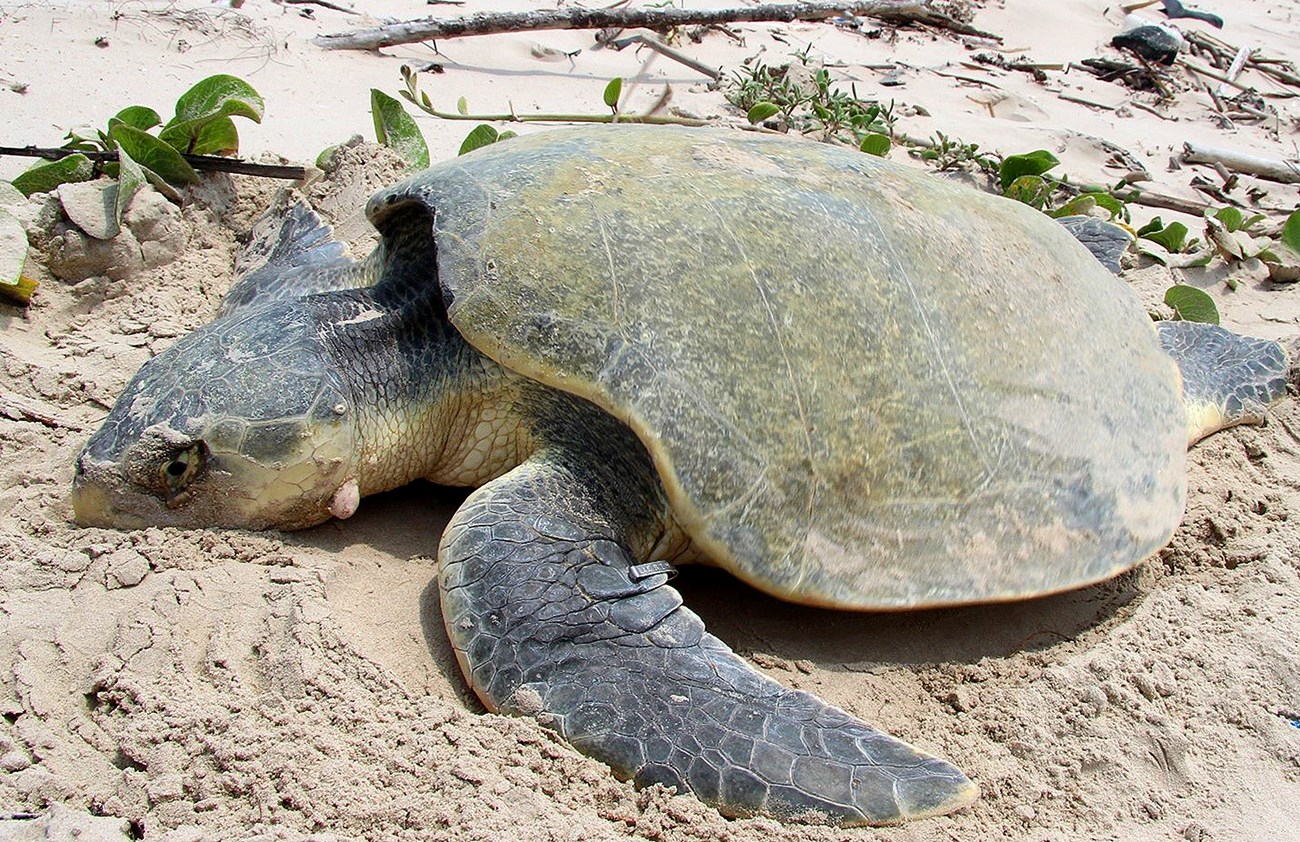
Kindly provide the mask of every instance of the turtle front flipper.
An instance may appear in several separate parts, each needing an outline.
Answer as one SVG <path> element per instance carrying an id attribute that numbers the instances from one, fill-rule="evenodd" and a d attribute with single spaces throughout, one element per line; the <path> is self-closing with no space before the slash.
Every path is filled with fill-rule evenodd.
<path id="1" fill-rule="evenodd" d="M 789 690 L 754 669 L 708 632 L 667 581 L 664 564 L 638 564 L 627 546 L 645 542 L 646 525 L 633 521 L 645 507 L 650 464 L 634 469 L 597 457 L 575 464 L 566 452 L 539 456 L 473 493 L 450 523 L 440 549 L 442 612 L 452 644 L 469 683 L 491 711 L 530 716 L 638 785 L 660 783 L 689 791 L 731 817 L 764 814 L 846 824 L 888 824 L 954 810 L 973 801 L 979 791 L 959 770 L 875 729 L 806 692 Z"/>
<path id="2" fill-rule="evenodd" d="M 228 315 L 265 301 L 293 299 L 321 292 L 369 287 L 378 282 L 385 255 L 381 246 L 365 260 L 357 261 L 351 258 L 345 245 L 334 238 L 332 228 L 296 194 L 290 193 L 256 221 L 248 243 L 240 253 L 236 267 L 237 279 L 223 300 L 221 315 Z"/>
<path id="3" fill-rule="evenodd" d="M 1218 430 L 1244 423 L 1258 424 L 1264 422 L 1266 406 L 1287 395 L 1290 371 L 1295 364 L 1291 353 L 1278 342 L 1242 336 L 1215 325 L 1184 321 L 1161 321 L 1156 326 L 1163 349 L 1176 361 L 1182 376 L 1184 402 L 1187 413 L 1189 445 Z"/>

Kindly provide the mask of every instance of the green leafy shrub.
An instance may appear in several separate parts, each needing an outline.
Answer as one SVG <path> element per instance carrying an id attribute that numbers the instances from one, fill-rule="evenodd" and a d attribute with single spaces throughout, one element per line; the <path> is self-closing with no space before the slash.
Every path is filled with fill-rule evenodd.
<path id="1" fill-rule="evenodd" d="M 109 119 L 106 128 L 86 137 L 71 131 L 62 147 L 73 153 L 58 160 L 38 163 L 15 178 L 12 184 L 26 195 L 53 190 L 61 184 L 90 180 L 103 172 L 118 179 L 114 221 L 120 223 L 121 215 L 140 186 L 149 181 L 165 194 L 175 198 L 174 186 L 197 182 L 199 177 L 184 155 L 237 155 L 240 142 L 234 116 L 260 122 L 264 112 L 263 99 L 249 84 L 236 77 L 219 73 L 197 83 L 177 100 L 174 115 L 165 125 L 157 112 L 143 105 L 130 105 Z M 104 157 L 104 153 L 115 153 L 117 160 L 99 164 L 91 157 Z"/>

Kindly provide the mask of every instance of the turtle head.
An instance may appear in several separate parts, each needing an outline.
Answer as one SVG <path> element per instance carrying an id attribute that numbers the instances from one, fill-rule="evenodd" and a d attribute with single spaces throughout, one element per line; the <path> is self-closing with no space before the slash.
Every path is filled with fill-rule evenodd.
<path id="1" fill-rule="evenodd" d="M 354 463 L 355 415 L 348 383 L 329 350 L 317 309 L 300 300 L 257 305 L 202 327 L 144 365 L 123 392 L 107 419 L 86 445 L 78 460 L 72 498 L 76 520 L 83 525 L 134 528 L 146 525 L 213 526 L 292 529 L 314 525 L 334 516 L 346 517 L 355 510 L 359 496 Z"/>

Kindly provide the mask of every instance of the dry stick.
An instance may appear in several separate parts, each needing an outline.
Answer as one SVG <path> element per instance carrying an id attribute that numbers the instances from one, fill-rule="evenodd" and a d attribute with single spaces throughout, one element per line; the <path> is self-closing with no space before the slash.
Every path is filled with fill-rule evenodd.
<path id="1" fill-rule="evenodd" d="M 1195 73 L 1221 82 L 1243 91 L 1252 90 L 1251 86 L 1245 85 L 1218 72 L 1196 64 L 1185 58 L 1181 57 L 1177 60 L 1179 64 Z"/>
<path id="2" fill-rule="evenodd" d="M 1229 79 L 1235 81 L 1240 75 L 1251 52 L 1248 47 L 1242 47 L 1238 51 L 1225 73 Z M 1226 82 L 1219 86 L 1219 93 L 1226 95 Z"/>
<path id="3" fill-rule="evenodd" d="M 1172 210 L 1199 217 L 1210 205 L 1209 203 L 1186 200 L 1176 197 L 1139 190 L 1135 188 L 1131 191 L 1114 191 L 1113 195 L 1122 201 L 1127 203 Z"/>
<path id="4" fill-rule="evenodd" d="M 1169 120 L 1169 117 L 1161 113 L 1156 109 L 1135 99 L 1130 99 L 1128 103 L 1131 106 L 1147 112 L 1163 120 Z"/>
<path id="5" fill-rule="evenodd" d="M 360 15 L 361 13 L 347 7 L 333 3 L 328 0 L 281 0 L 283 3 L 291 5 L 316 5 L 333 10 L 352 15 Z"/>
<path id="6" fill-rule="evenodd" d="M 1058 92 L 1057 97 L 1063 100 L 1101 109 L 1108 110 L 1116 110 L 1118 106 L 1103 103 L 1066 93 Z"/>
<path id="7" fill-rule="evenodd" d="M 768 22 L 815 21 L 845 14 L 860 15 L 891 23 L 922 23 L 961 33 L 1002 41 L 996 36 L 976 29 L 931 9 L 927 2 L 907 2 L 903 0 L 878 0 L 874 2 L 808 2 L 767 4 L 750 7 L 721 9 L 637 8 L 585 9 L 575 7 L 514 13 L 506 12 L 487 12 L 456 18 L 427 18 L 349 32 L 320 35 L 312 42 L 325 49 L 373 49 L 437 38 L 470 36 L 505 32 L 568 29 L 640 28 L 661 29 L 669 27 L 741 22 Z"/>
<path id="8" fill-rule="evenodd" d="M 675 49 L 664 44 L 656 38 L 647 36 L 642 33 L 625 38 L 609 41 L 610 46 L 620 49 L 634 43 L 638 43 L 666 57 L 707 76 L 716 82 L 722 78 L 722 69 L 706 65 Z"/>
<path id="9" fill-rule="evenodd" d="M 1244 173 L 1283 183 L 1300 183 L 1300 163 L 1275 159 L 1269 159 L 1225 149 L 1199 145 L 1191 142 L 1185 142 L 1181 160 L 1188 163 L 1219 164 L 1233 171 Z"/>
<path id="10" fill-rule="evenodd" d="M 1260 72 L 1273 78 L 1277 81 L 1292 86 L 1300 87 L 1300 77 L 1274 66 L 1272 61 L 1250 60 L 1247 64 Z"/>
<path id="11" fill-rule="evenodd" d="M 1267 75 L 1284 84 L 1300 87 L 1300 77 L 1283 68 L 1295 66 L 1287 60 L 1254 55 L 1253 53 L 1245 60 L 1245 65 Z M 1237 48 L 1211 35 L 1201 32 L 1189 31 L 1186 35 L 1190 41 L 1202 47 L 1213 51 L 1222 56 L 1233 56 L 1239 52 Z"/>
<path id="12" fill-rule="evenodd" d="M 242 160 L 221 157 L 183 154 L 183 158 L 197 171 L 221 172 L 290 180 L 303 180 L 306 176 L 306 168 L 301 166 L 260 164 Z M 114 162 L 118 160 L 117 152 L 83 151 L 63 148 L 15 147 L 0 146 L 0 155 L 41 158 L 52 161 L 79 154 L 97 162 Z"/>

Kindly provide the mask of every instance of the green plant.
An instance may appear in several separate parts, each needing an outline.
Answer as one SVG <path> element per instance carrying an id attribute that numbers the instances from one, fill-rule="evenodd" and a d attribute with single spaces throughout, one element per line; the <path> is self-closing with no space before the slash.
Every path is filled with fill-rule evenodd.
<path id="1" fill-rule="evenodd" d="M 999 163 L 995 154 L 979 152 L 979 143 L 966 143 L 958 139 L 952 138 L 941 132 L 936 132 L 934 139 L 929 145 L 915 151 L 915 156 L 943 171 L 958 169 L 971 165 L 986 173 L 994 174 L 998 172 Z"/>
<path id="2" fill-rule="evenodd" d="M 1205 231 L 1207 240 L 1214 246 L 1225 260 L 1236 261 L 1273 256 L 1271 251 L 1274 241 L 1257 230 L 1259 225 L 1268 219 L 1264 214 L 1253 214 L 1248 216 L 1238 208 L 1229 206 L 1222 208 L 1207 210 L 1205 214 Z"/>
<path id="3" fill-rule="evenodd" d="M 484 146 L 515 137 L 516 133 L 512 131 L 500 131 L 489 124 L 483 123 L 471 130 L 462 143 L 457 155 L 462 155 Z"/>
<path id="4" fill-rule="evenodd" d="M 797 81 L 790 65 L 772 67 L 755 60 L 733 75 L 731 88 L 725 96 L 732 105 L 745 112 L 749 122 L 756 124 L 780 115 L 782 123 L 803 134 L 816 134 L 822 141 L 836 140 L 854 145 L 872 154 L 883 155 L 889 151 L 894 121 L 892 106 L 859 99 L 852 85 L 847 92 L 835 85 L 827 68 L 818 68 L 801 81 Z M 806 54 L 795 54 L 806 66 L 810 61 Z"/>
<path id="5" fill-rule="evenodd" d="M 411 167 L 421 169 L 429 167 L 430 159 L 427 144 L 418 126 L 399 101 L 377 89 L 371 89 L 371 109 L 377 141 L 397 152 Z"/>
<path id="6" fill-rule="evenodd" d="M 1212 297 L 1201 289 L 1183 284 L 1176 284 L 1165 290 L 1164 303 L 1172 309 L 1176 320 L 1192 321 L 1219 325 L 1220 320 L 1217 308 Z"/>
<path id="7" fill-rule="evenodd" d="M 1097 216 L 1100 209 L 1108 214 L 1111 221 L 1119 220 L 1127 221 L 1129 216 L 1127 205 L 1110 193 L 1102 190 L 1089 188 L 1054 209 L 1047 210 L 1048 215 L 1057 218 L 1075 215 Z"/>
<path id="8" fill-rule="evenodd" d="M 155 110 L 141 105 L 128 106 L 109 119 L 106 129 L 87 136 L 70 131 L 63 146 L 73 153 L 58 160 L 39 163 L 19 175 L 12 184 L 26 195 L 51 190 L 64 183 L 90 180 L 101 172 L 117 178 L 114 214 L 116 223 L 139 187 L 148 181 L 170 196 L 175 197 L 173 186 L 197 182 L 199 177 L 183 155 L 232 155 L 238 153 L 238 130 L 232 118 L 241 117 L 260 123 L 265 108 L 259 93 L 238 77 L 220 74 L 199 81 L 177 100 L 174 115 L 165 125 Z M 117 160 L 100 163 L 95 160 L 115 156 Z"/>
<path id="9" fill-rule="evenodd" d="M 427 94 L 420 91 L 415 71 L 408 66 L 401 66 L 404 89 L 399 91 L 400 96 L 410 102 L 422 111 L 440 119 L 453 120 L 468 120 L 482 122 L 516 122 L 609 123 L 667 124 L 693 126 L 702 126 L 710 124 L 707 120 L 686 118 L 654 113 L 630 114 L 618 111 L 617 102 L 621 92 L 621 79 L 611 80 L 604 90 L 603 98 L 611 113 L 603 114 L 553 113 L 516 114 L 513 110 L 507 113 L 470 113 L 465 98 L 461 97 L 454 112 L 443 111 L 435 107 Z"/>

